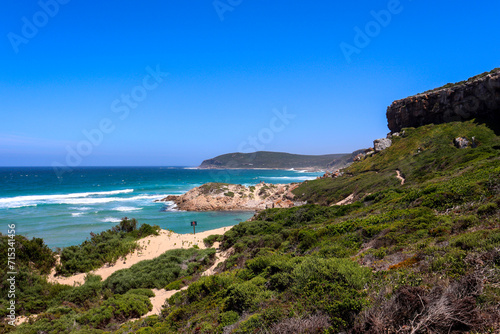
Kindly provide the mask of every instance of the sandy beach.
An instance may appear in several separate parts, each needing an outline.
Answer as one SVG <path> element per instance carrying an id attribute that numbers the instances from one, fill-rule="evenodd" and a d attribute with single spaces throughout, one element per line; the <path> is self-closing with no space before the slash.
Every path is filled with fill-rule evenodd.
<path id="1" fill-rule="evenodd" d="M 201 249 L 206 249 L 202 239 L 214 234 L 223 234 L 233 227 L 229 226 L 193 234 L 178 234 L 171 231 L 161 230 L 159 236 L 149 236 L 138 241 L 140 248 L 123 258 L 118 260 L 114 265 L 110 266 L 106 265 L 98 269 L 92 271 L 89 273 L 101 276 L 104 281 L 111 275 L 118 270 L 129 268 L 133 265 L 141 261 L 155 258 L 169 250 L 183 248 L 190 248 L 196 245 Z M 79 285 L 84 283 L 85 279 L 86 273 L 77 274 L 69 277 L 55 276 L 55 270 L 54 268 L 48 278 L 49 282 L 70 285 Z"/>

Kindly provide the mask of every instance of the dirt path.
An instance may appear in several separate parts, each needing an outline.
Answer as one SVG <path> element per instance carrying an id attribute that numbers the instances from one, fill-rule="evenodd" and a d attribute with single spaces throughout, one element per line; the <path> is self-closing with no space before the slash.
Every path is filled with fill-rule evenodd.
<path id="1" fill-rule="evenodd" d="M 405 181 L 406 181 L 405 178 L 404 178 L 399 170 L 396 170 L 396 177 L 401 181 L 401 185 L 404 185 Z"/>

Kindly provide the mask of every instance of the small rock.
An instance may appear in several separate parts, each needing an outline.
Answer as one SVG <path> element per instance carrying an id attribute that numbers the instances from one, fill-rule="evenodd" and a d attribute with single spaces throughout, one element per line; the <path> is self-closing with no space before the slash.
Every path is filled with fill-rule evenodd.
<path id="1" fill-rule="evenodd" d="M 472 141 L 471 146 L 472 148 L 476 148 L 477 146 L 477 144 L 475 140 L 475 137 L 472 137 Z"/>
<path id="2" fill-rule="evenodd" d="M 400 133 L 398 132 L 390 133 L 392 132 L 388 133 L 386 138 L 388 139 L 392 139 L 394 137 L 400 137 Z"/>
<path id="3" fill-rule="evenodd" d="M 365 153 L 361 153 L 357 155 L 356 155 L 353 160 L 354 161 L 359 161 L 363 160 L 366 156 L 366 154 Z"/>
<path id="4" fill-rule="evenodd" d="M 460 149 L 467 148 L 469 144 L 469 141 L 464 137 L 458 137 L 453 140 L 455 146 Z"/>
<path id="5" fill-rule="evenodd" d="M 375 153 L 377 153 L 386 149 L 392 145 L 392 140 L 387 138 L 382 138 L 374 141 L 374 149 Z"/>

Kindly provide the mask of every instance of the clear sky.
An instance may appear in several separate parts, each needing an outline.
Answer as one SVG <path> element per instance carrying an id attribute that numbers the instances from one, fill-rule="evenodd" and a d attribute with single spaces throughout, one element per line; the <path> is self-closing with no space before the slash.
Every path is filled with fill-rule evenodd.
<path id="1" fill-rule="evenodd" d="M 142 1 L 48 0 L 34 1 L 4 1 L 0 15 L 0 95 L 1 103 L 0 142 L 0 166 L 164 165 L 198 165 L 204 159 L 228 152 L 262 150 L 307 154 L 341 153 L 371 146 L 374 139 L 384 137 L 388 131 L 385 113 L 390 102 L 451 82 L 455 82 L 500 66 L 500 4 L 499 0 L 472 1 L 332 1 L 248 0 L 192 1 L 148 0 Z"/>

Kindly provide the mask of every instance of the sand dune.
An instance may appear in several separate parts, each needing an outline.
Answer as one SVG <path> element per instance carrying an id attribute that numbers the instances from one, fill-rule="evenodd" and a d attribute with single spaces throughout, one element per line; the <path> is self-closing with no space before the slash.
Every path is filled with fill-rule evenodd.
<path id="1" fill-rule="evenodd" d="M 169 250 L 183 248 L 190 248 L 196 245 L 201 249 L 206 248 L 202 239 L 214 234 L 223 234 L 233 227 L 231 226 L 193 234 L 178 234 L 171 231 L 161 230 L 159 236 L 150 236 L 139 240 L 138 242 L 141 248 L 128 255 L 124 258 L 119 260 L 112 266 L 106 265 L 100 268 L 90 272 L 90 273 L 101 276 L 104 281 L 107 278 L 117 270 L 129 268 L 133 265 L 141 261 L 155 258 Z M 58 283 L 68 285 L 80 285 L 84 283 L 86 273 L 78 274 L 68 277 L 63 277 L 55 276 L 55 270 L 54 268 L 48 278 L 49 282 Z"/>

